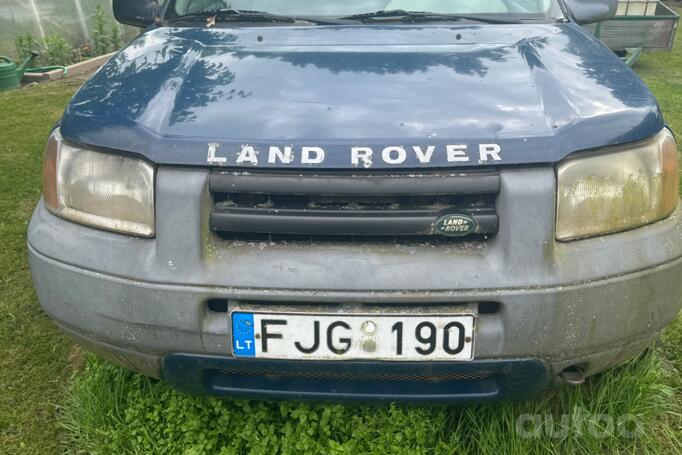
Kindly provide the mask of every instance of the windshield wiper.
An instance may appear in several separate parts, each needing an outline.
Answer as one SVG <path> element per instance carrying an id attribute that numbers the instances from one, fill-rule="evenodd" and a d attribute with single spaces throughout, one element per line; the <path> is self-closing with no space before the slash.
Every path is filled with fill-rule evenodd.
<path id="1" fill-rule="evenodd" d="M 167 22 L 205 22 L 215 17 L 215 22 L 227 21 L 244 22 L 269 22 L 292 23 L 300 21 L 308 22 L 320 25 L 329 25 L 338 23 L 336 22 L 315 18 L 286 16 L 274 14 L 263 11 L 254 11 L 231 9 L 221 9 L 217 10 L 202 11 L 178 16 L 171 19 Z"/>
<path id="2" fill-rule="evenodd" d="M 517 24 L 522 22 L 518 19 L 504 18 L 496 18 L 487 16 L 435 13 L 424 11 L 410 11 L 399 9 L 395 10 L 382 10 L 374 12 L 353 15 L 340 18 L 342 20 L 354 20 L 367 23 L 392 22 L 409 22 L 464 21 L 469 21 L 490 24 Z"/>

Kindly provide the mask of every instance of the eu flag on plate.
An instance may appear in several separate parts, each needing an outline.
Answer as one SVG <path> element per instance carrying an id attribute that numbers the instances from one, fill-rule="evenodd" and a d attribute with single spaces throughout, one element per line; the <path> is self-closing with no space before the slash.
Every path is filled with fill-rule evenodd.
<path id="1" fill-rule="evenodd" d="M 232 314 L 233 346 L 233 355 L 241 357 L 254 357 L 256 352 L 254 330 L 254 318 L 252 313 L 238 313 L 236 312 Z"/>

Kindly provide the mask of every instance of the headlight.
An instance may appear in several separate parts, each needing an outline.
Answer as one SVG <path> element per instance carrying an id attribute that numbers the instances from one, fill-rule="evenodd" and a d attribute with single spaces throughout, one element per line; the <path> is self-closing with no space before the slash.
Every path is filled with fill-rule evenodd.
<path id="1" fill-rule="evenodd" d="M 143 161 L 127 157 L 87 150 L 70 145 L 63 141 L 57 129 L 49 137 L 44 163 L 43 190 L 45 204 L 50 211 L 60 217 L 79 223 L 113 231 L 147 237 L 153 237 L 155 232 L 154 183 L 154 167 Z"/>
<path id="2" fill-rule="evenodd" d="M 671 215 L 677 207 L 679 199 L 679 157 L 675 141 L 671 132 L 664 128 L 660 133 L 649 139 L 638 143 L 615 147 L 569 160 L 559 165 L 557 171 L 558 186 L 557 205 L 556 236 L 558 240 L 569 240 L 616 232 L 638 227 L 661 220 Z"/>

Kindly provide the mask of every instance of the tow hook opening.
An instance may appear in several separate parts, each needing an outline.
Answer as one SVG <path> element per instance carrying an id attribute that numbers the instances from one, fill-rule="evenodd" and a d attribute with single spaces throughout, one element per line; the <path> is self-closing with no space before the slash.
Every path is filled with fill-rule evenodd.
<path id="1" fill-rule="evenodd" d="M 565 382 L 572 385 L 579 385 L 584 383 L 586 378 L 585 369 L 585 364 L 575 364 L 565 368 L 559 373 L 559 377 Z"/>

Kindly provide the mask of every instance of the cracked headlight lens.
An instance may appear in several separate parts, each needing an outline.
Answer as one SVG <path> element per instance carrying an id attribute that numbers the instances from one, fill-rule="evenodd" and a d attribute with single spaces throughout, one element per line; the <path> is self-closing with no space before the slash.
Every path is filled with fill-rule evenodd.
<path id="1" fill-rule="evenodd" d="M 557 169 L 557 202 L 556 239 L 564 241 L 624 231 L 659 221 L 671 215 L 677 207 L 679 199 L 679 155 L 673 135 L 668 129 L 663 129 L 660 133 L 645 141 L 600 150 L 594 153 L 575 157 L 560 164 Z"/>

